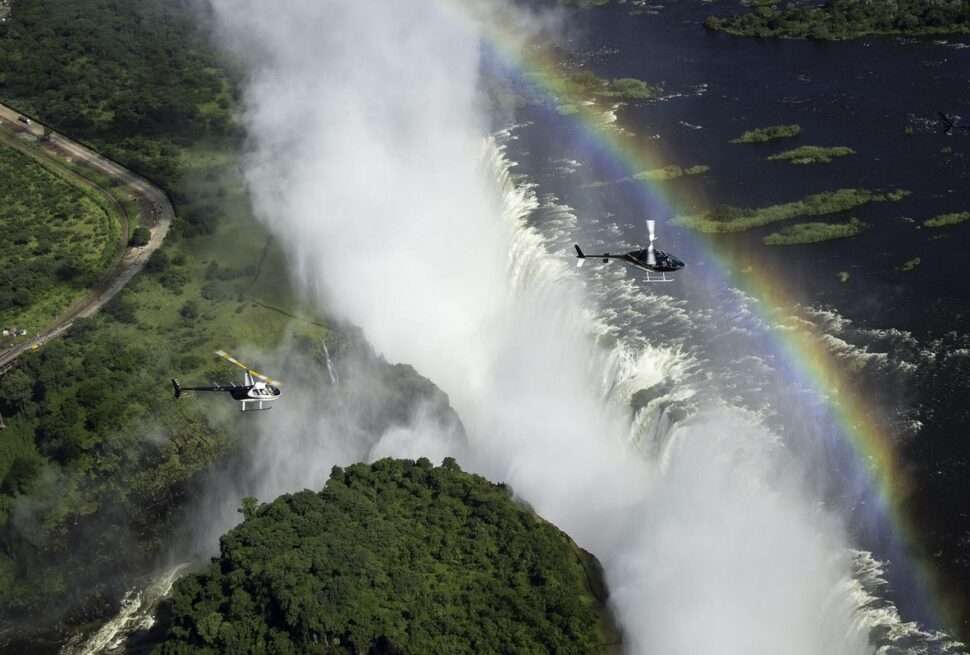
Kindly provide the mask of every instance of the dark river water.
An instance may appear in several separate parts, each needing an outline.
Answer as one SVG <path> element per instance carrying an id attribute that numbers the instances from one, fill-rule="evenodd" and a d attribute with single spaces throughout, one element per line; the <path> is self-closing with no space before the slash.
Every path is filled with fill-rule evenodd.
<path id="1" fill-rule="evenodd" d="M 620 306 L 631 299 L 614 295 L 610 302 L 623 330 L 643 332 L 649 340 L 675 341 L 698 355 L 730 394 L 758 411 L 766 404 L 795 406 L 806 389 L 791 383 L 776 351 L 753 358 L 775 362 L 768 376 L 750 368 L 754 340 L 725 343 L 725 334 L 750 319 L 735 298 L 747 275 L 779 280 L 792 304 L 785 310 L 812 322 L 853 372 L 846 374 L 880 410 L 867 418 L 880 424 L 916 485 L 904 508 L 916 536 L 902 540 L 888 515 L 873 520 L 865 507 L 874 501 L 871 490 L 860 491 L 847 460 L 857 458 L 843 445 L 830 445 L 817 465 L 824 497 L 845 508 L 859 544 L 884 561 L 921 560 L 940 577 L 939 590 L 930 591 L 913 567 L 889 567 L 889 595 L 907 619 L 970 636 L 970 416 L 963 399 L 970 387 L 970 284 L 965 269 L 970 241 L 970 223 L 939 229 L 924 228 L 922 222 L 941 213 L 970 211 L 970 130 L 943 134 L 937 112 L 970 120 L 970 38 L 931 39 L 869 38 L 846 42 L 743 39 L 704 30 L 705 16 L 738 10 L 737 3 L 677 2 L 636 14 L 630 4 L 574 12 L 561 45 L 573 67 L 586 67 L 605 78 L 633 77 L 664 86 L 663 100 L 628 103 L 619 109 L 617 123 L 655 166 L 708 164 L 709 173 L 649 185 L 624 179 L 637 172 L 576 117 L 560 115 L 549 103 L 532 104 L 515 115 L 522 125 L 508 148 L 522 172 L 547 198 L 535 222 L 549 234 L 561 228 L 558 207 L 576 217 L 559 245 L 567 252 L 572 238 L 619 252 L 643 241 L 643 217 L 658 219 L 661 247 L 688 263 L 675 285 L 643 287 L 636 312 Z M 871 203 L 838 215 L 796 219 L 741 234 L 702 237 L 671 224 L 673 214 L 698 212 L 722 204 L 751 208 L 798 200 L 810 194 L 850 187 L 887 191 L 904 188 L 911 194 L 899 202 Z M 853 238 L 802 246 L 768 247 L 760 239 L 782 225 L 804 221 L 847 221 L 851 216 L 865 222 L 869 229 Z M 769 155 L 801 145 L 848 146 L 858 153 L 826 164 L 801 166 L 766 159 Z M 747 129 L 797 123 L 802 131 L 796 138 L 756 145 L 728 143 Z M 816 420 L 811 409 L 780 417 L 779 425 Z M 946 598 L 947 618 L 942 618 L 932 597 Z M 918 257 L 920 262 L 908 271 L 903 264 Z M 726 268 L 711 262 L 715 252 Z"/>

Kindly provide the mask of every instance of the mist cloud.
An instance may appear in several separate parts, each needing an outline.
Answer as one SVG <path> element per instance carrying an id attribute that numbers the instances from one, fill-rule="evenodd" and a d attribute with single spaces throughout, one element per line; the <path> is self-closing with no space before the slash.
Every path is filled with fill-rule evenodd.
<path id="1" fill-rule="evenodd" d="M 629 396 L 639 388 L 675 378 L 676 358 L 669 353 L 620 353 L 600 347 L 583 287 L 562 261 L 549 257 L 540 236 L 523 225 L 536 203 L 529 191 L 512 185 L 501 151 L 486 138 L 491 121 L 480 90 L 481 25 L 451 2 L 290 0 L 269 5 L 255 0 L 212 0 L 225 38 L 250 66 L 245 119 L 252 145 L 246 173 L 258 215 L 284 243 L 294 275 L 310 299 L 363 328 L 367 337 L 387 358 L 412 364 L 447 393 L 468 431 L 468 450 L 457 447 L 450 429 L 426 425 L 426 416 L 377 436 L 358 434 L 308 397 L 273 415 L 256 476 L 276 481 L 266 491 L 320 486 L 333 465 L 371 457 L 457 454 L 463 466 L 504 482 L 603 561 L 630 652 L 759 654 L 872 652 L 856 618 L 841 528 L 802 490 L 798 468 L 756 418 L 728 405 L 712 407 L 662 437 L 653 460 L 631 446 Z"/>

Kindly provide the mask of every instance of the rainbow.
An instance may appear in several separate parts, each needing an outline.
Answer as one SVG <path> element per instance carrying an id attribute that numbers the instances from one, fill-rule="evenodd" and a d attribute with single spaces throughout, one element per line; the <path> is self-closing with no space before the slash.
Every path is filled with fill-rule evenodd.
<path id="1" fill-rule="evenodd" d="M 896 571 L 912 576 L 919 599 L 939 626 L 955 625 L 957 599 L 949 597 L 933 565 L 922 555 L 916 525 L 905 506 L 913 484 L 893 447 L 891 433 L 878 421 L 881 411 L 851 384 L 843 363 L 817 336 L 804 329 L 774 329 L 768 347 L 777 354 L 793 384 L 814 390 L 824 402 L 823 425 L 833 427 L 835 433 L 827 436 L 848 447 L 877 507 L 870 507 L 877 522 L 890 524 L 892 541 L 887 548 Z M 674 201 L 666 195 L 663 185 L 636 177 L 638 173 L 659 168 L 668 160 L 658 142 L 639 138 L 612 122 L 604 121 L 605 108 L 575 95 L 575 87 L 562 63 L 546 50 L 525 42 L 515 24 L 493 14 L 485 22 L 485 49 L 515 75 L 549 100 L 550 105 L 568 105 L 572 113 L 567 117 L 575 122 L 596 152 L 604 155 L 629 176 L 622 179 L 639 185 L 646 206 L 657 215 L 677 215 Z M 735 255 L 718 246 L 714 238 L 695 235 L 720 278 L 755 299 L 760 316 L 768 325 L 778 325 L 785 319 L 784 310 L 799 305 L 798 294 L 778 277 L 764 272 L 769 269 L 755 265 L 746 274 L 736 275 L 741 267 Z M 472 11 L 464 0 L 439 0 L 447 9 L 455 11 L 467 19 Z M 908 563 L 908 571 L 898 568 Z"/>

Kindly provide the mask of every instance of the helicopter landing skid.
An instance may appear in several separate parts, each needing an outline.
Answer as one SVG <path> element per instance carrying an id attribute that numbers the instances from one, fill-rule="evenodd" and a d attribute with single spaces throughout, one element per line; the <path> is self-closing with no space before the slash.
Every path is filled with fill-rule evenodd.
<path id="1" fill-rule="evenodd" d="M 248 399 L 240 401 L 241 405 L 241 412 L 254 411 L 264 411 L 271 410 L 272 406 L 268 402 L 261 399 Z M 254 405 L 256 406 L 249 406 Z"/>
<path id="2" fill-rule="evenodd" d="M 645 274 L 644 281 L 647 282 L 671 282 L 675 281 L 673 277 L 668 278 L 665 273 L 660 273 L 645 271 L 644 276 Z"/>

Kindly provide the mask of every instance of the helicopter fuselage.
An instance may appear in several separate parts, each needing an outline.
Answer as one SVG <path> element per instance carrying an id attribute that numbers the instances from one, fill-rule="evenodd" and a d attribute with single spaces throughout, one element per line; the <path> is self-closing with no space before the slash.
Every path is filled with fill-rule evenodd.
<path id="1" fill-rule="evenodd" d="M 601 258 L 604 263 L 612 259 L 616 259 L 645 270 L 659 273 L 674 272 L 683 268 L 685 263 L 675 257 L 661 250 L 654 250 L 655 264 L 651 265 L 649 262 L 647 249 L 641 249 L 618 255 L 607 253 L 600 255 L 585 255 L 586 258 L 592 259 Z"/>

